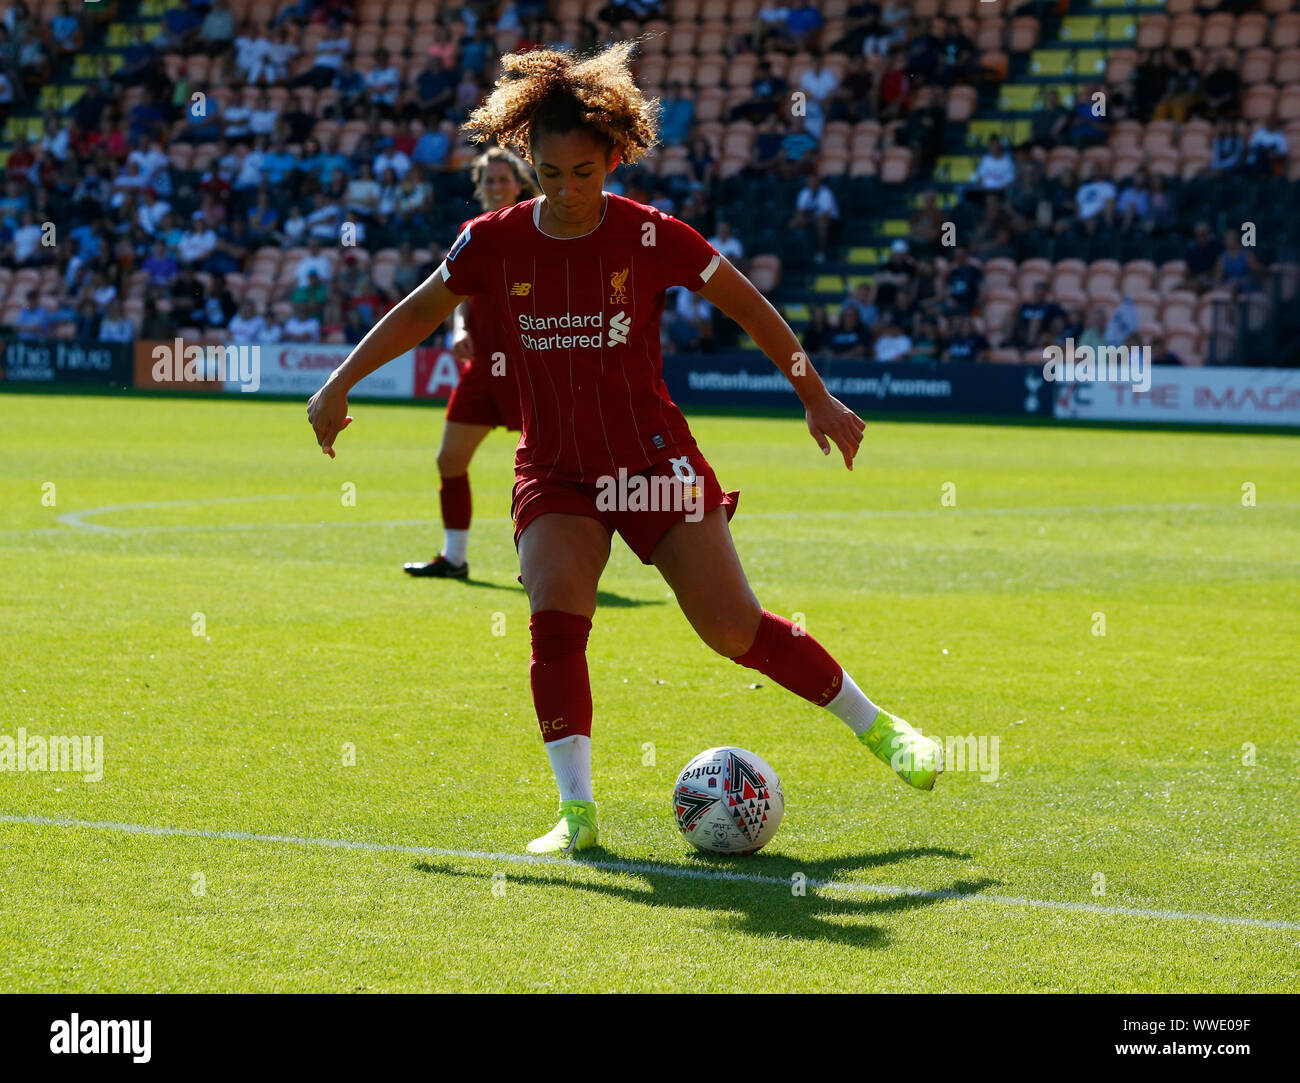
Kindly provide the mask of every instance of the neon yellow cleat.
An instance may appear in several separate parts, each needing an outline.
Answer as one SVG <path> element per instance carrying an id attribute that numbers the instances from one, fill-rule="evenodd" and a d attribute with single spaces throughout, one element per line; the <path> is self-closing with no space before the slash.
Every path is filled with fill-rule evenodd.
<path id="1" fill-rule="evenodd" d="M 908 784 L 922 790 L 932 790 L 937 776 L 943 771 L 943 752 L 941 743 L 919 733 L 907 722 L 881 709 L 876 720 L 869 730 L 858 738 L 878 759 L 887 764 Z"/>
<path id="2" fill-rule="evenodd" d="M 598 832 L 597 802 L 571 800 L 561 802 L 559 807 L 560 821 L 549 833 L 530 842 L 526 851 L 533 854 L 558 854 L 569 855 L 596 845 Z"/>

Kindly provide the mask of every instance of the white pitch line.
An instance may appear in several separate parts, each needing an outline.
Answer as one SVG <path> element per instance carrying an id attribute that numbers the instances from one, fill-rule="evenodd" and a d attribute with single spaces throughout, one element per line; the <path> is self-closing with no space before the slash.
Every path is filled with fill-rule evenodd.
<path id="1" fill-rule="evenodd" d="M 132 834 L 320 847 L 356 851 L 392 853 L 561 868 L 572 870 L 592 869 L 609 872 L 664 876 L 675 879 L 744 883 L 789 888 L 790 880 L 779 877 L 714 869 L 699 869 L 642 862 L 570 859 L 474 850 L 455 850 L 424 846 L 198 829 L 74 819 L 0 814 L 0 824 L 104 830 Z M 1300 931 L 1300 922 L 1227 916 L 1206 913 L 1103 905 L 878 884 L 809 879 L 805 885 L 816 889 L 888 896 L 985 903 L 1128 917 Z"/>

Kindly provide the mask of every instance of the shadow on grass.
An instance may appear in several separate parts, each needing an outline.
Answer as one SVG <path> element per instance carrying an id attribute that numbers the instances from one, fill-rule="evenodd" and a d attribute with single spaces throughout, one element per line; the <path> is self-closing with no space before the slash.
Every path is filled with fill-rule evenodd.
<path id="1" fill-rule="evenodd" d="M 571 868 L 639 878 L 643 886 L 574 879 L 560 866 L 523 864 L 510 867 L 506 878 L 511 882 L 580 890 L 640 905 L 715 912 L 723 927 L 754 936 L 838 943 L 858 948 L 884 948 L 890 944 L 889 930 L 869 919 L 922 908 L 955 896 L 972 894 L 999 883 L 993 879 L 957 880 L 923 894 L 885 894 L 821 889 L 816 883 L 852 883 L 854 870 L 875 869 L 919 858 L 935 857 L 969 861 L 969 854 L 938 848 L 913 848 L 856 854 L 817 861 L 802 861 L 782 855 L 742 858 L 689 855 L 677 863 L 632 861 L 596 847 L 571 860 Z M 413 868 L 428 874 L 489 879 L 502 869 L 465 870 L 422 859 Z M 793 889 L 797 873 L 805 877 L 805 894 L 796 894 Z M 737 879 L 718 879 L 731 873 Z"/>
<path id="2" fill-rule="evenodd" d="M 667 604 L 661 599 L 639 599 L 626 597 L 609 591 L 598 590 L 597 597 L 598 607 L 627 608 Z M 522 585 L 517 582 L 499 582 L 469 577 L 453 581 L 467 587 L 471 587 L 524 593 Z"/>

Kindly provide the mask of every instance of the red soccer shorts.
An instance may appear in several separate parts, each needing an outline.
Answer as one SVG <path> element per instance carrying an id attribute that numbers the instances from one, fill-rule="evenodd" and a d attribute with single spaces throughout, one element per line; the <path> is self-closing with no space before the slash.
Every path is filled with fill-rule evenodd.
<path id="1" fill-rule="evenodd" d="M 448 400 L 446 420 L 466 424 L 505 428 L 512 431 L 521 431 L 522 425 L 517 383 L 512 376 L 492 374 L 490 362 L 482 362 L 475 360 L 463 368 L 457 385 L 453 390 Z"/>
<path id="2" fill-rule="evenodd" d="M 514 486 L 511 511 L 515 524 L 516 549 L 523 533 L 537 517 L 551 512 L 591 517 L 604 525 L 611 536 L 616 532 L 644 564 L 650 564 L 652 552 L 668 530 L 678 522 L 699 517 L 722 505 L 729 520 L 733 517 L 740 491 L 723 492 L 707 460 L 697 451 L 684 457 L 661 462 L 625 479 L 625 485 L 609 478 L 605 486 L 544 478 L 518 478 Z"/>

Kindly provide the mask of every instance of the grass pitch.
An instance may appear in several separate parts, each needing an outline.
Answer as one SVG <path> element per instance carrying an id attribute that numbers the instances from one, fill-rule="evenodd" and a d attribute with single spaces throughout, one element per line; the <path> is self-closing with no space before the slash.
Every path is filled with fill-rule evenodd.
<path id="1" fill-rule="evenodd" d="M 692 427 L 725 486 L 744 490 L 732 530 L 755 589 L 768 609 L 802 619 L 874 699 L 935 735 L 998 738 L 998 771 L 949 771 L 930 795 L 909 791 L 835 720 L 698 643 L 662 581 L 616 541 L 591 639 L 596 784 L 605 846 L 587 862 L 519 862 L 524 843 L 554 823 L 555 792 L 527 694 L 528 618 L 507 521 L 513 441 L 497 432 L 475 460 L 471 583 L 408 580 L 399 564 L 433 556 L 439 537 L 433 458 L 443 414 L 425 407 L 360 405 L 333 462 L 316 450 L 302 403 L 7 395 L 0 400 L 0 681 L 5 709 L 0 735 L 102 735 L 103 780 L 52 771 L 0 772 L 0 989 L 32 991 L 411 990 L 1296 991 L 1300 934 L 1297 719 L 1300 715 L 1300 438 L 873 422 L 853 474 L 820 455 L 798 419 L 695 417 Z M 698 856 L 677 834 L 668 805 L 674 776 L 697 751 L 725 742 L 754 749 L 781 773 L 788 807 L 776 840 L 754 858 Z"/>

